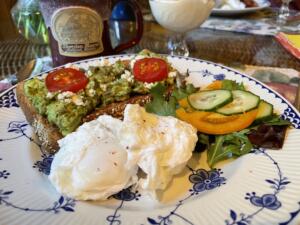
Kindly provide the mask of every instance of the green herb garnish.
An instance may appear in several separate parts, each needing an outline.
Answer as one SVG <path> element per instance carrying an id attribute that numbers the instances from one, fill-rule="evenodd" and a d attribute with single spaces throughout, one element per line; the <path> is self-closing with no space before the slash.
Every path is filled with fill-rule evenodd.
<path id="1" fill-rule="evenodd" d="M 146 104 L 145 108 L 147 112 L 156 114 L 162 116 L 172 116 L 176 117 L 176 111 L 177 101 L 188 96 L 189 94 L 194 93 L 197 89 L 191 84 L 186 85 L 185 87 L 175 88 L 172 93 L 170 97 L 165 97 L 167 88 L 164 84 L 159 83 L 152 88 L 151 87 L 150 94 L 151 94 L 153 99 L 150 103 Z"/>
<path id="2" fill-rule="evenodd" d="M 176 111 L 175 113 L 176 107 L 176 101 L 175 97 L 170 96 L 168 100 L 165 97 L 166 90 L 167 88 L 163 84 L 159 83 L 152 88 L 151 87 L 150 94 L 152 95 L 153 99 L 151 102 L 145 105 L 145 108 L 147 112 L 156 114 L 162 116 L 176 116 Z"/>
<path id="3" fill-rule="evenodd" d="M 193 86 L 195 85 L 191 84 L 188 84 L 184 87 L 177 88 L 172 92 L 172 96 L 176 98 L 178 100 L 185 98 L 189 95 L 197 91 L 198 89 Z"/>
<path id="4" fill-rule="evenodd" d="M 243 83 L 237 83 L 236 81 L 228 80 L 224 79 L 226 80 L 222 80 L 222 89 L 229 90 L 243 90 L 244 92 L 245 88 L 244 86 Z"/>

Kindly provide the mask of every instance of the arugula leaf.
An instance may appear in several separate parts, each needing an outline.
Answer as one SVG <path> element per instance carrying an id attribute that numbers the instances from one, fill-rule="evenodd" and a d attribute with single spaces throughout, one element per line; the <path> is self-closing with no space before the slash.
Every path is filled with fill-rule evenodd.
<path id="1" fill-rule="evenodd" d="M 242 132 L 235 132 L 231 134 L 223 135 L 216 136 L 215 143 L 211 144 L 209 148 L 208 147 L 207 157 L 208 165 L 212 168 L 216 163 L 229 158 L 233 157 L 237 157 L 241 156 L 250 152 L 253 147 L 247 136 L 245 131 L 240 131 Z"/>
<path id="2" fill-rule="evenodd" d="M 281 126 L 286 125 L 290 126 L 291 124 L 291 122 L 283 119 L 281 118 L 277 115 L 273 115 L 273 116 L 268 119 L 268 120 L 262 122 L 265 124 L 270 125 L 274 125 Z"/>
<path id="3" fill-rule="evenodd" d="M 228 146 L 227 148 L 223 147 L 225 140 L 225 136 L 221 135 L 222 136 L 216 136 L 216 138 L 215 143 L 212 144 L 208 150 L 207 155 L 208 165 L 212 168 L 218 162 L 226 159 L 232 157 L 232 146 Z"/>
<path id="4" fill-rule="evenodd" d="M 250 133 L 252 129 L 253 130 L 257 130 L 261 125 L 266 124 L 264 125 L 275 126 L 291 126 L 291 122 L 287 120 L 282 119 L 279 115 L 273 114 L 272 116 L 268 118 L 263 120 L 264 121 L 254 121 L 254 123 L 248 128 L 247 129 L 247 133 Z"/>
<path id="5" fill-rule="evenodd" d="M 172 92 L 172 96 L 176 98 L 176 100 L 179 100 L 185 98 L 189 95 L 197 91 L 197 88 L 192 84 L 188 84 L 184 87 L 177 88 Z"/>
<path id="6" fill-rule="evenodd" d="M 152 113 L 163 116 L 176 116 L 176 111 L 175 113 L 176 105 L 176 100 L 175 98 L 171 96 L 167 101 L 164 96 L 164 95 L 166 91 L 166 87 L 162 84 L 159 83 L 152 88 L 151 88 L 150 92 L 153 98 L 153 100 L 149 103 L 145 105 L 145 108 L 147 112 Z"/>
<path id="7" fill-rule="evenodd" d="M 229 90 L 245 90 L 245 88 L 243 84 L 244 83 L 237 83 L 236 81 L 230 80 L 225 79 L 225 80 L 222 81 L 222 89 Z"/>
<path id="8" fill-rule="evenodd" d="M 241 132 L 236 132 L 231 135 L 238 141 L 237 146 L 241 146 L 238 148 L 237 147 L 237 151 L 233 151 L 233 154 L 236 156 L 241 156 L 250 152 L 253 147 L 253 146 L 245 133 Z"/>

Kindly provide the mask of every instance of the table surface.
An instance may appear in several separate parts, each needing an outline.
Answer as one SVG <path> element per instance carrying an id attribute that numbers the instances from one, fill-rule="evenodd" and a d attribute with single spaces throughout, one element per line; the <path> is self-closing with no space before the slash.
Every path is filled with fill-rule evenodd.
<path id="1" fill-rule="evenodd" d="M 300 61 L 289 53 L 277 42 L 273 36 L 254 35 L 242 33 L 214 30 L 199 28 L 187 33 L 187 42 L 190 49 L 190 56 L 228 65 L 244 64 L 275 67 L 292 68 L 300 71 Z M 4 78 L 8 75 L 16 72 L 24 65 L 34 58 L 50 55 L 50 51 L 48 45 L 40 45 L 29 42 L 20 36 L 19 38 L 0 43 L 0 78 Z M 146 48 L 158 53 L 168 53 L 167 44 L 167 40 L 171 33 L 153 21 L 145 21 L 144 32 L 143 38 L 139 44 L 128 51 L 130 52 L 136 52 L 142 49 Z"/>
<path id="2" fill-rule="evenodd" d="M 290 68 L 300 71 L 300 61 L 289 53 L 277 42 L 273 36 L 254 35 L 242 33 L 223 31 L 199 28 L 192 31 L 187 34 L 187 42 L 190 49 L 190 56 L 193 57 L 208 60 L 219 63 L 223 63 L 228 65 L 241 64 Z M 166 40 L 171 33 L 166 30 L 156 23 L 150 22 L 145 24 L 145 30 L 143 38 L 139 45 L 140 49 L 146 48 L 161 53 L 168 53 Z"/>

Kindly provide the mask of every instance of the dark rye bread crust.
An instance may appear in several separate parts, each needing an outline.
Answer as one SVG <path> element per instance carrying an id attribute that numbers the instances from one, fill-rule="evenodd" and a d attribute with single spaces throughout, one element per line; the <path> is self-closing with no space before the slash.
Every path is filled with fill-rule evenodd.
<path id="1" fill-rule="evenodd" d="M 85 117 L 83 120 L 83 122 L 88 122 L 95 119 L 101 115 L 110 115 L 114 117 L 122 120 L 124 115 L 124 111 L 126 107 L 127 104 L 140 104 L 138 105 L 143 106 L 147 103 L 151 101 L 151 95 L 149 94 L 145 95 L 143 95 L 131 97 L 131 98 L 122 102 L 112 103 L 107 106 L 99 108 L 98 108 L 93 112 Z"/>
<path id="2" fill-rule="evenodd" d="M 42 146 L 48 153 L 53 154 L 59 149 L 59 147 L 57 141 L 63 137 L 58 128 L 55 126 L 49 123 L 47 119 L 39 114 L 38 113 L 33 106 L 29 100 L 25 95 L 24 89 L 24 85 L 25 81 L 21 81 L 16 87 L 16 93 L 18 101 L 19 104 L 27 120 L 31 125 L 35 133 L 40 141 Z"/>
<path id="3" fill-rule="evenodd" d="M 53 154 L 59 150 L 59 146 L 57 141 L 63 137 L 58 128 L 54 125 L 48 122 L 47 118 L 44 117 L 37 113 L 34 107 L 29 100 L 25 95 L 24 89 L 24 85 L 25 81 L 21 81 L 16 87 L 16 93 L 19 104 L 27 120 L 31 125 L 35 133 L 40 141 L 42 146 L 48 153 Z M 97 109 L 89 115 L 84 118 L 82 122 L 87 122 L 95 119 L 101 115 L 110 115 L 116 118 L 122 119 L 123 117 L 124 110 L 127 104 L 138 104 L 143 106 L 152 99 L 149 94 L 145 95 L 135 96 L 129 99 L 124 101 L 111 104 Z"/>

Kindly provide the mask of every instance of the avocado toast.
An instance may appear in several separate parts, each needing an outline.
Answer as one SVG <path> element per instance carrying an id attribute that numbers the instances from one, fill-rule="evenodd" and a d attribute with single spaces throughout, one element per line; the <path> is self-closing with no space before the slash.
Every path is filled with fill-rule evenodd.
<path id="1" fill-rule="evenodd" d="M 100 66 L 90 66 L 87 71 L 75 66 L 64 68 L 60 68 L 42 76 L 24 81 L 18 84 L 16 89 L 18 101 L 28 121 L 32 126 L 34 131 L 37 135 L 44 149 L 51 154 L 55 153 L 58 149 L 58 140 L 77 129 L 83 122 L 100 115 L 107 114 L 121 118 L 124 109 L 128 103 L 143 105 L 151 100 L 149 90 L 158 83 L 163 83 L 171 88 L 174 85 L 177 71 L 163 58 L 155 54 L 148 51 L 143 51 L 130 60 L 120 61 L 110 64 L 106 61 Z"/>

